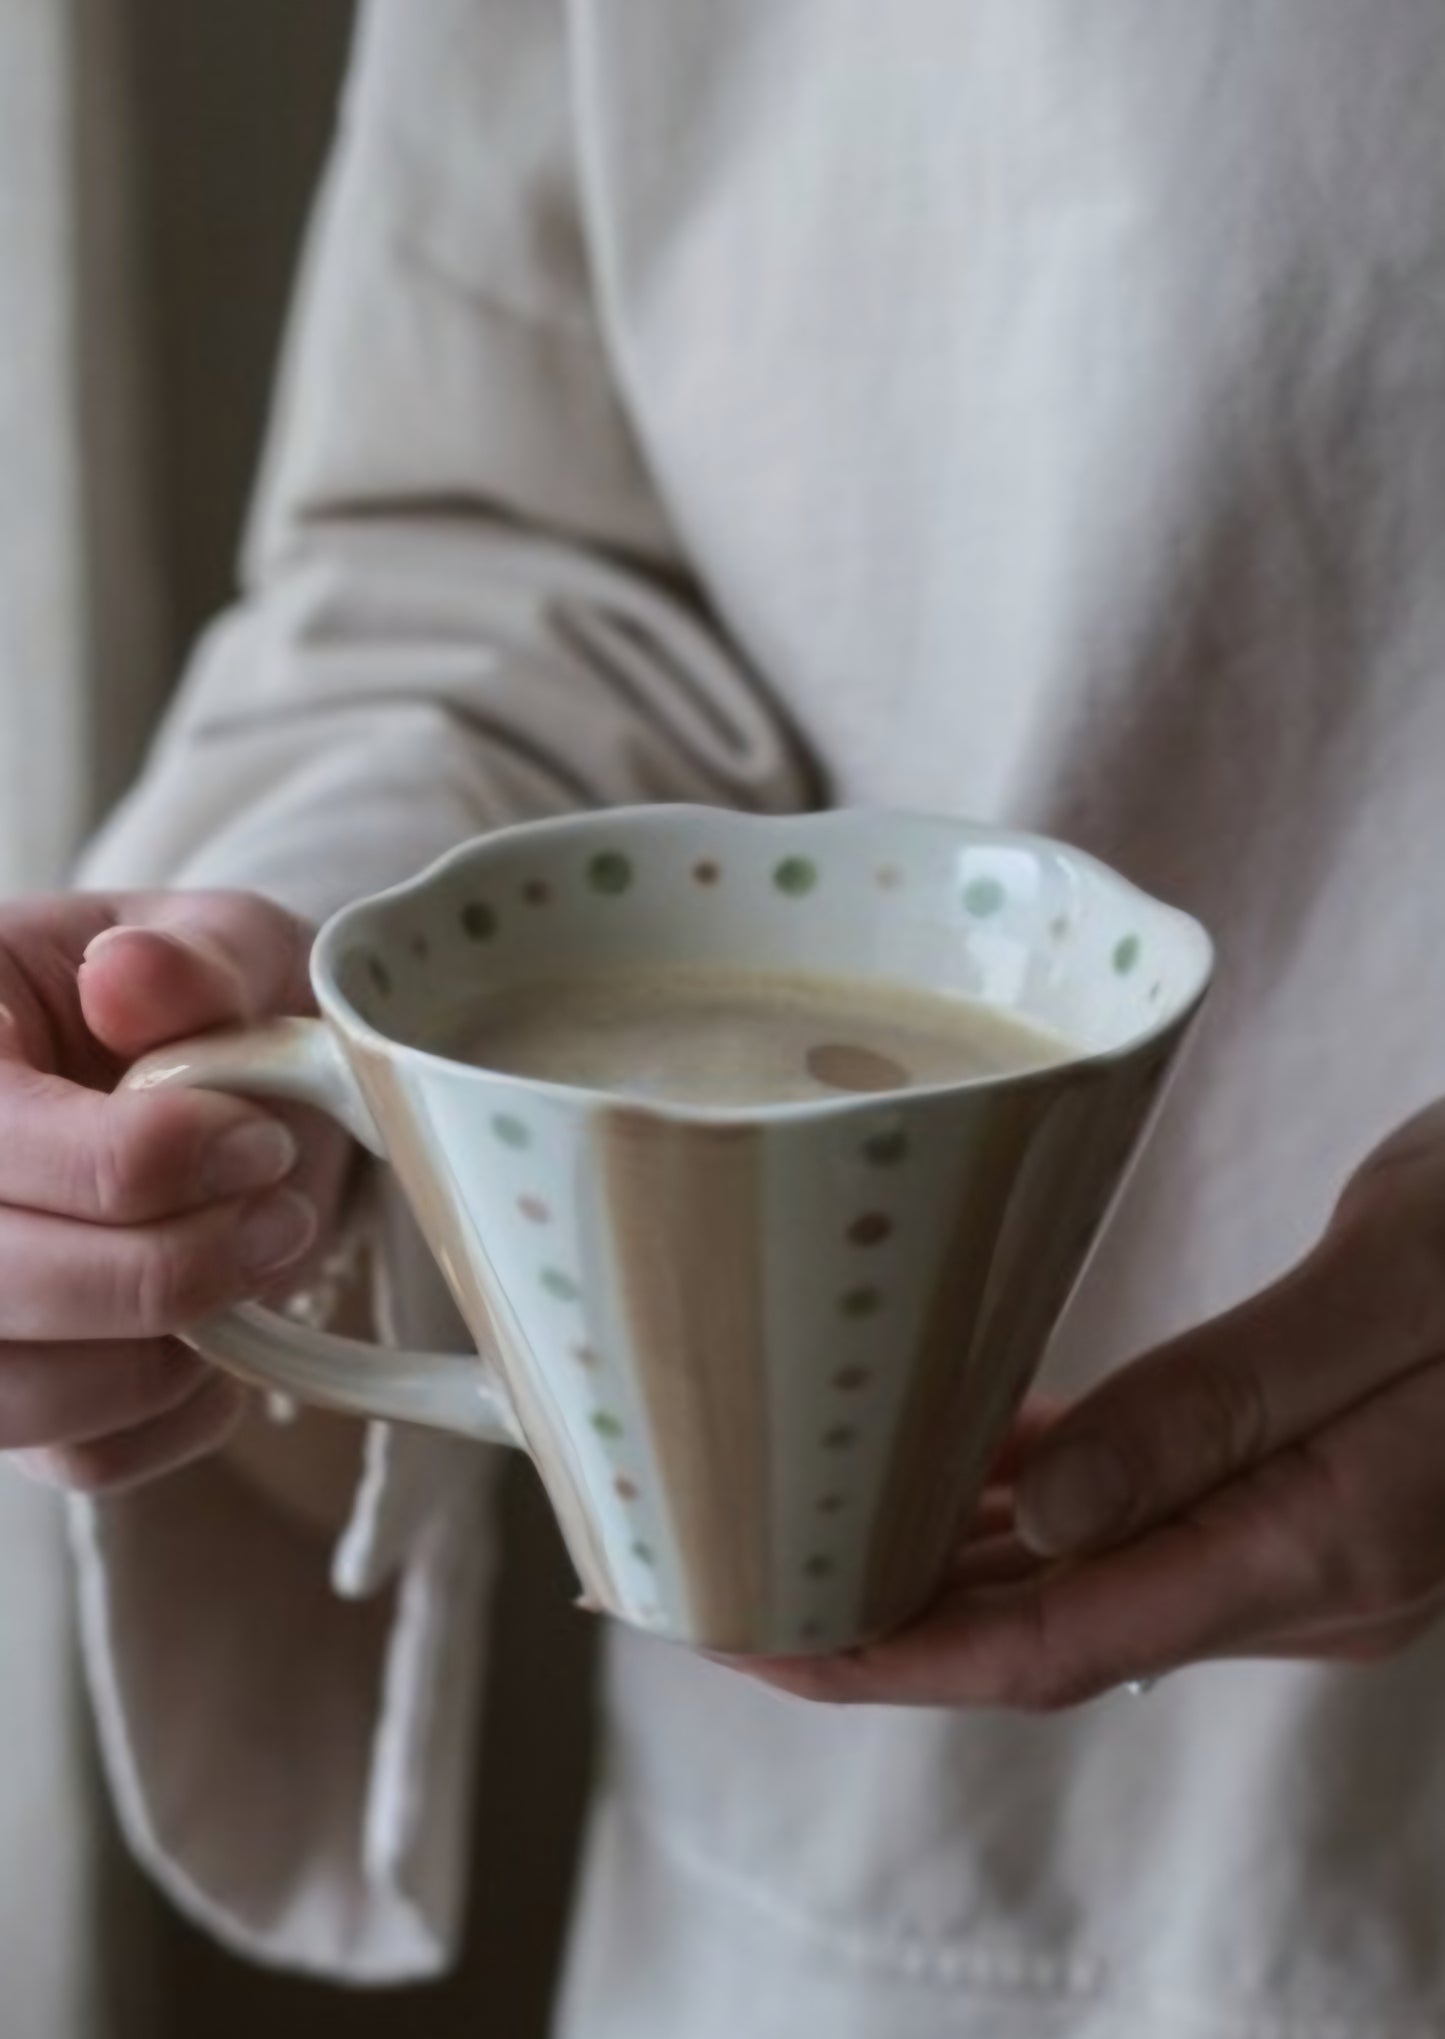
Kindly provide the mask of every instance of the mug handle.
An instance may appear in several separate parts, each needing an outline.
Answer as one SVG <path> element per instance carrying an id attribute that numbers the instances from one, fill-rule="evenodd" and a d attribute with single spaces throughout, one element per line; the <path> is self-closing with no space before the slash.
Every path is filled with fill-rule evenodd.
<path id="1" fill-rule="evenodd" d="M 523 1437 L 494 1357 L 399 1350 L 306 1327 L 261 1306 L 246 1304 L 211 1315 L 181 1334 L 196 1351 L 248 1384 L 335 1411 L 438 1428 L 477 1440 L 523 1447 Z M 292 1018 L 221 1031 L 152 1052 L 127 1073 L 121 1088 L 132 1091 L 201 1087 L 251 1097 L 279 1097 L 318 1108 L 336 1120 L 374 1155 L 385 1160 L 384 1146 L 368 1106 L 329 1026 L 321 1020 Z"/>

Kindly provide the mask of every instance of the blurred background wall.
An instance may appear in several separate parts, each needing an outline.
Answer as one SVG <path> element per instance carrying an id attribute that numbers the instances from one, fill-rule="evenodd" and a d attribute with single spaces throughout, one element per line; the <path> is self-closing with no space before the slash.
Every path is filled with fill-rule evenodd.
<path id="1" fill-rule="evenodd" d="M 350 26 L 351 0 L 0 0 L 0 893 L 57 882 L 89 824 L 125 785 L 198 626 L 226 599 L 297 242 L 331 125 Z M 0 1999 L 0 2039 L 218 2039 L 409 2035 L 540 2039 L 565 1918 L 574 1836 L 586 1783 L 592 1636 L 569 1608 L 570 1579 L 530 1476 L 518 1466 L 508 1500 L 509 1564 L 481 1766 L 478 1863 L 464 1972 L 441 1989 L 355 1998 L 245 1969 L 195 1935 L 135 1876 L 117 1843 L 96 1775 L 74 1662 L 61 1522 L 49 1497 L 0 1470 L 0 1749 Z"/>

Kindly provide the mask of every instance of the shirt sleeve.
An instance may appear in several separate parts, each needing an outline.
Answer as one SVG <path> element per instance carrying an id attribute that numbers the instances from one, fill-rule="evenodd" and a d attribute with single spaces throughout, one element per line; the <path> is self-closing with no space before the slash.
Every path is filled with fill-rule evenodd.
<path id="1" fill-rule="evenodd" d="M 85 860 L 89 885 L 247 886 L 318 919 L 490 826 L 584 806 L 678 798 L 766 810 L 808 801 L 807 767 L 755 678 L 709 625 L 619 398 L 591 284 L 569 129 L 561 0 L 373 0 L 363 9 L 335 146 L 313 220 L 236 602 L 203 640 L 143 775 Z M 457 1927 L 491 1544 L 488 1454 L 461 1442 L 376 1425 L 368 1438 L 354 1516 L 336 1552 L 267 1508 L 223 1467 L 200 1468 L 134 1495 L 74 1509 L 85 1648 L 109 1773 L 132 1846 L 183 1907 L 250 1956 L 361 1981 L 425 1975 L 446 1962 Z M 458 1328 L 404 1216 L 392 1210 L 391 1327 L 410 1343 L 454 1341 Z"/>

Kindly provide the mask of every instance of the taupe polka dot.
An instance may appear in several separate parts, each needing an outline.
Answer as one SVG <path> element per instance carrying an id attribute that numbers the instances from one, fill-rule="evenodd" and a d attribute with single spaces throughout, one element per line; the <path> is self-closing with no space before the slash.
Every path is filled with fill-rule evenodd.
<path id="1" fill-rule="evenodd" d="M 852 1093 L 876 1092 L 908 1088 L 911 1080 L 910 1072 L 895 1059 L 860 1044 L 839 1042 L 818 1044 L 806 1052 L 805 1067 L 814 1080 L 831 1089 Z"/>

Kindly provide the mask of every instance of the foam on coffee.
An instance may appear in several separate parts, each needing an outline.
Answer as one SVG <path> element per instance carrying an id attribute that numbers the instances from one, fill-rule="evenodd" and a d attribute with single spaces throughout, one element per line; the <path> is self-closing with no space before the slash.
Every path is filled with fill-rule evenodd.
<path id="1" fill-rule="evenodd" d="M 489 993 L 446 1029 L 442 1052 L 506 1073 L 660 1102 L 742 1108 L 935 1085 L 1013 1073 L 1058 1062 L 1073 1052 L 1063 1039 L 997 1008 L 894 982 L 798 973 L 752 972 L 698 965 L 600 968 L 518 983 Z"/>

